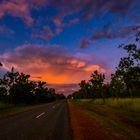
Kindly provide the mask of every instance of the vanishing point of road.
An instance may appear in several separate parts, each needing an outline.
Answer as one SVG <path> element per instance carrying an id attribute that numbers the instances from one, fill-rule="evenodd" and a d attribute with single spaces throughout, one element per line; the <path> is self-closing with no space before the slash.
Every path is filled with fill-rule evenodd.
<path id="1" fill-rule="evenodd" d="M 63 101 L 58 101 L 51 103 L 45 105 L 41 107 L 33 109 L 29 111 L 23 112 L 11 117 L 2 119 L 0 121 L 0 140 L 70 140 L 71 138 L 71 131 L 69 117 L 67 105 L 67 103 L 64 99 Z"/>

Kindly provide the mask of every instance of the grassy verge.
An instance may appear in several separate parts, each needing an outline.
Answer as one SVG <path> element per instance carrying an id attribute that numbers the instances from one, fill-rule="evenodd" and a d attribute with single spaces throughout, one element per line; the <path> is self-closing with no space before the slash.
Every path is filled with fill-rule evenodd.
<path id="1" fill-rule="evenodd" d="M 140 112 L 140 98 L 131 98 L 133 99 L 129 98 L 117 98 L 119 99 L 115 98 L 107 98 L 106 100 L 105 98 L 105 102 L 103 99 L 93 99 L 95 100 L 91 99 L 85 99 L 75 101 L 78 103 L 78 102 L 81 103 L 85 103 L 83 102 L 99 105 L 107 105 L 111 107 L 118 108 L 130 111 L 139 112 Z"/>
<path id="2" fill-rule="evenodd" d="M 84 112 L 84 110 L 74 105 L 72 102 L 68 101 L 68 105 L 70 114 L 70 122 L 72 130 L 72 139 L 75 140 L 113 140 L 111 139 L 115 140 L 115 138 L 119 138 L 114 136 L 113 136 L 109 134 L 109 136 L 106 132 L 106 127 L 102 127 L 96 120 L 91 118 L 92 117 L 88 117 L 90 116 Z"/>
<path id="3" fill-rule="evenodd" d="M 71 101 L 73 104 L 77 106 L 91 117 L 102 126 L 106 128 L 107 128 L 107 133 L 114 135 L 118 135 L 125 139 L 129 140 L 130 139 L 140 139 L 140 99 L 138 98 L 131 99 L 127 98 L 128 99 L 106 99 L 105 102 L 101 99 L 93 100 L 94 99 L 75 100 Z"/>
<path id="4" fill-rule="evenodd" d="M 0 101 L 0 118 L 1 118 L 9 116 L 14 115 L 18 113 L 26 111 L 39 107 L 44 106 L 44 104 L 34 105 L 17 105 L 9 104 L 1 103 Z"/>

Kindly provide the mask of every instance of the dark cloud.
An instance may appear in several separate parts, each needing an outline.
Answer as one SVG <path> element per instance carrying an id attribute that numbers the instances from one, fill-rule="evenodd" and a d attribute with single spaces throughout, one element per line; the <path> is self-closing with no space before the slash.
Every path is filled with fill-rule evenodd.
<path id="1" fill-rule="evenodd" d="M 54 31 L 47 25 L 41 25 L 45 28 L 41 28 L 40 27 L 39 32 L 36 33 L 35 37 L 39 37 L 45 39 L 49 39 L 57 35 L 62 32 L 65 27 L 67 27 L 64 23 L 63 19 L 68 16 L 71 15 L 75 14 L 78 16 L 74 19 L 69 21 L 68 20 L 69 26 L 75 24 L 81 20 L 86 20 L 90 18 L 95 16 L 99 16 L 102 17 L 105 13 L 109 12 L 113 14 L 120 14 L 120 17 L 125 15 L 129 16 L 132 7 L 139 4 L 139 0 L 108 0 L 110 1 L 104 0 L 73 0 L 75 1 L 69 0 L 1 0 L 0 3 L 0 16 L 1 20 L 6 14 L 10 15 L 14 17 L 17 17 L 21 19 L 29 26 L 31 26 L 36 23 L 36 19 L 34 17 L 33 19 L 32 11 L 35 10 L 39 10 L 43 7 L 48 6 L 54 7 L 58 12 L 56 16 L 57 17 L 52 17 L 52 21 L 53 21 L 56 27 Z M 137 9 L 139 8 L 137 5 Z"/>
<path id="2" fill-rule="evenodd" d="M 131 25 L 133 26 L 128 26 L 112 29 L 114 28 L 110 28 L 110 26 L 106 26 L 102 29 L 94 33 L 92 37 L 92 40 L 105 39 L 110 39 L 123 38 L 127 37 L 132 34 L 133 34 L 139 30 L 140 28 L 140 26 L 138 25 L 133 25 L 135 26 Z"/>
<path id="3" fill-rule="evenodd" d="M 108 0 L 110 1 L 104 0 L 74 0 L 76 1 L 62 0 L 59 1 L 55 0 L 50 0 L 50 5 L 55 6 L 60 9 L 61 13 L 64 13 L 61 15 L 65 15 L 72 14 L 78 12 L 82 13 L 81 14 L 79 18 L 86 19 L 88 19 L 94 16 L 102 16 L 107 12 L 108 12 L 116 14 L 122 14 L 122 16 L 130 14 L 129 13 L 129 11 L 134 5 L 139 3 L 139 0 L 132 0 L 134 1 L 128 0 Z"/>

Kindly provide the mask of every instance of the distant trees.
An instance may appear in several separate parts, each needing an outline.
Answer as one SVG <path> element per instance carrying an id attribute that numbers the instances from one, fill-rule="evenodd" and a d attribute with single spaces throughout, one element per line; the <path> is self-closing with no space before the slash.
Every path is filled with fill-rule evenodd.
<path id="1" fill-rule="evenodd" d="M 72 98 L 73 96 L 73 99 L 80 99 L 87 98 L 86 96 L 85 98 L 84 92 L 83 92 L 80 90 L 73 93 L 73 94 L 68 96 L 68 98 Z"/>
<path id="2" fill-rule="evenodd" d="M 79 91 L 74 92 L 72 95 L 74 99 L 79 98 L 77 99 L 84 98 L 98 98 L 102 97 L 104 100 L 104 95 L 105 97 L 103 90 L 104 86 L 104 82 L 105 76 L 104 74 L 97 72 L 99 71 L 94 71 L 91 75 L 91 79 L 88 81 L 82 80 L 79 84 L 80 88 Z M 69 97 L 71 97 L 70 95 Z"/>
<path id="3" fill-rule="evenodd" d="M 69 97 L 73 96 L 75 98 L 103 98 L 104 101 L 105 97 L 132 97 L 140 97 L 140 48 L 137 47 L 136 44 L 130 44 L 128 45 L 120 45 L 119 48 L 123 48 L 126 51 L 127 55 L 127 56 L 121 58 L 119 64 L 116 68 L 116 70 L 114 74 L 111 74 L 111 79 L 110 83 L 104 83 L 105 77 L 106 76 L 102 73 L 97 72 L 99 71 L 93 71 L 93 73 L 91 75 L 91 79 L 88 81 L 82 80 L 80 84 L 80 90 L 76 92 L 75 92 Z M 135 40 L 139 41 L 139 37 Z"/>
<path id="4" fill-rule="evenodd" d="M 16 72 L 12 66 L 11 71 L 6 72 L 6 74 L 1 78 L 0 79 L 0 100 L 4 102 L 9 102 L 15 104 L 31 104 L 40 103 L 44 103 L 56 100 L 57 99 L 64 99 L 65 97 L 64 95 L 60 94 L 60 95 L 55 93 L 55 90 L 51 88 L 52 89 L 48 89 L 46 86 L 46 82 L 42 82 L 42 81 L 37 82 L 29 80 L 30 77 L 31 76 L 23 73 Z"/>
<path id="5" fill-rule="evenodd" d="M 2 63 L 0 61 L 0 67 L 2 67 Z"/>

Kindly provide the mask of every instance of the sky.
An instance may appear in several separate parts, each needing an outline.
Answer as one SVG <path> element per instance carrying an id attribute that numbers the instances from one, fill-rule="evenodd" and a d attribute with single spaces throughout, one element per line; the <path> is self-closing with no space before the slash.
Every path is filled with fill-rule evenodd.
<path id="1" fill-rule="evenodd" d="M 117 47 L 123 43 L 127 44 L 133 42 L 137 31 L 140 30 L 140 0 L 67 0 L 0 0 L 0 62 L 2 62 L 3 66 L 0 70 L 1 75 L 12 67 L 21 72 L 31 75 L 31 80 L 39 80 L 46 81 L 49 87 L 54 87 L 57 92 L 67 95 L 78 89 L 78 84 L 82 80 L 88 80 L 92 72 L 95 70 L 106 74 L 106 79 L 109 80 L 110 74 L 114 72 L 115 68 L 118 64 L 121 57 L 125 55 L 125 52 Z"/>

